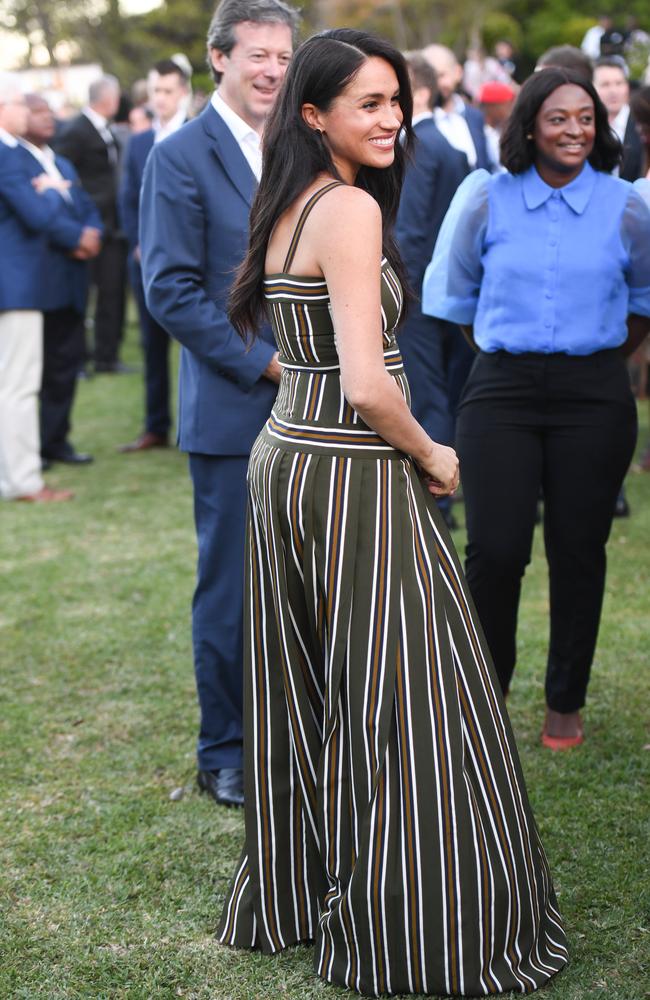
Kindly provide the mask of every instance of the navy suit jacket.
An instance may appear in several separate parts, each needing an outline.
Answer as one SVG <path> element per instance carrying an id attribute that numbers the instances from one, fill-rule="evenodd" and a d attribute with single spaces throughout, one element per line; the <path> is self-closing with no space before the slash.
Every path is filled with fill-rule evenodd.
<path id="1" fill-rule="evenodd" d="M 440 131 L 431 117 L 417 123 L 414 130 L 417 139 L 413 157 L 406 171 L 396 222 L 395 235 L 412 289 L 419 297 L 425 270 L 431 259 L 436 239 L 449 205 L 458 187 L 469 171 L 466 154 L 454 149 Z"/>
<path id="2" fill-rule="evenodd" d="M 126 234 L 130 251 L 138 245 L 138 228 L 140 195 L 145 165 L 149 154 L 154 144 L 155 133 L 153 128 L 131 136 L 126 149 L 123 164 L 123 169 L 118 202 L 121 227 Z"/>
<path id="3" fill-rule="evenodd" d="M 490 172 L 493 170 L 493 165 L 490 160 L 488 152 L 484 128 L 485 122 L 483 115 L 480 110 L 469 105 L 465 105 L 463 114 L 466 119 L 468 126 L 476 151 L 477 156 L 476 169 L 484 168 Z"/>
<path id="4" fill-rule="evenodd" d="M 49 190 L 37 195 L 31 183 L 32 177 L 43 172 L 39 164 L 36 170 L 32 166 L 38 162 L 20 146 L 10 147 L 0 141 L 0 249 L 2 256 L 0 271 L 0 310 L 43 310 L 43 284 L 46 267 L 46 236 L 68 251 L 77 247 L 80 232 L 78 224 L 68 218 L 64 206 L 64 200 L 58 192 Z"/>
<path id="5" fill-rule="evenodd" d="M 94 203 L 81 186 L 79 177 L 73 165 L 65 157 L 55 156 L 55 163 L 63 177 L 71 182 L 69 190 L 70 200 L 59 197 L 61 202 L 59 224 L 48 234 L 43 251 L 41 280 L 40 285 L 42 311 L 49 311 L 71 307 L 78 312 L 84 312 L 86 303 L 88 283 L 88 263 L 69 257 L 70 249 L 76 248 L 84 227 L 94 227 L 101 232 L 103 228 L 100 215 Z M 32 178 L 43 172 L 42 166 L 29 150 L 21 146 L 17 151 L 24 161 L 26 170 Z"/>
<path id="6" fill-rule="evenodd" d="M 182 345 L 179 384 L 179 446 L 186 451 L 216 455 L 246 455 L 269 414 L 278 388 L 262 374 L 277 349 L 269 326 L 265 326 L 256 340 L 246 348 L 227 317 L 227 300 L 236 269 L 247 251 L 248 219 L 257 181 L 229 128 L 209 103 L 202 114 L 153 148 L 146 162 L 141 193 L 139 241 L 147 307 L 155 319 Z"/>

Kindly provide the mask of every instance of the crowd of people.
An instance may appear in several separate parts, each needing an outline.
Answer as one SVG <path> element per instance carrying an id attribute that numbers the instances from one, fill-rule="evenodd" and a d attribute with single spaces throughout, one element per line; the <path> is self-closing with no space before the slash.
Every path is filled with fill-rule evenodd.
<path id="1" fill-rule="evenodd" d="M 46 462 L 89 463 L 70 441 L 71 410 L 79 372 L 119 376 L 127 272 L 138 309 L 145 371 L 144 424 L 123 452 L 140 452 L 170 444 L 169 337 L 181 343 L 177 443 L 189 456 L 199 553 L 191 630 L 199 705 L 198 786 L 220 805 L 245 807 L 245 846 L 219 922 L 219 941 L 271 953 L 298 941 L 315 942 L 315 971 L 325 979 L 371 996 L 389 992 L 477 995 L 537 989 L 564 966 L 568 955 L 550 873 L 529 805 L 504 702 L 514 679 L 519 595 L 541 502 L 550 582 L 550 631 L 542 744 L 551 751 L 568 751 L 586 739 L 582 717 L 604 596 L 606 544 L 636 441 L 636 412 L 626 357 L 641 357 L 650 327 L 650 86 L 631 87 L 621 41 L 603 26 L 597 53 L 562 46 L 541 55 L 535 72 L 522 82 L 512 47 L 502 42 L 491 59 L 474 52 L 464 65 L 440 43 L 406 54 L 363 30 L 339 29 L 318 33 L 294 51 L 300 15 L 282 0 L 221 0 L 208 29 L 207 51 L 215 88 L 201 113 L 193 114 L 189 68 L 178 55 L 155 64 L 126 145 L 111 126 L 121 97 L 118 80 L 105 76 L 91 86 L 87 107 L 59 128 L 43 96 L 22 94 L 11 79 L 0 84 L 0 493 L 5 499 L 55 501 L 72 495 L 43 485 Z M 449 534 L 461 472 L 468 533 L 466 580 Z M 95 286 L 92 351 L 84 341 L 87 285 Z"/>

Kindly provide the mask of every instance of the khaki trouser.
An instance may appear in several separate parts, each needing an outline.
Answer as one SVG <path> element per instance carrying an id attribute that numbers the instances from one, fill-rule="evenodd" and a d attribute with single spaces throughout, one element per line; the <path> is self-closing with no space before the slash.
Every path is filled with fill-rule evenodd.
<path id="1" fill-rule="evenodd" d="M 0 312 L 0 496 L 6 500 L 38 492 L 42 487 L 38 408 L 38 395 L 41 383 L 43 350 L 42 329 L 42 314 L 34 310 L 13 310 Z"/>

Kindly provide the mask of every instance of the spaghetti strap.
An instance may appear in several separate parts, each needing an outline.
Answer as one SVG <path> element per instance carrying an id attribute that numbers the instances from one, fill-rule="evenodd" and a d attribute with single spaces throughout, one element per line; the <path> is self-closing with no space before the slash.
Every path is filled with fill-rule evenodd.
<path id="1" fill-rule="evenodd" d="M 298 244 L 308 216 L 311 210 L 321 197 L 336 186 L 342 186 L 344 182 L 338 181 L 332 181 L 316 191 L 306 202 L 301 212 L 288 249 L 283 269 L 283 273 L 287 273 L 293 261 Z"/>

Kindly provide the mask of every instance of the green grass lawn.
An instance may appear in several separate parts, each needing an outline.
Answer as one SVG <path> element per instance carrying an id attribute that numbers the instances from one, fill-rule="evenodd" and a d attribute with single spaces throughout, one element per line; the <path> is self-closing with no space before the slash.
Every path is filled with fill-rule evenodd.
<path id="1" fill-rule="evenodd" d="M 142 399 L 140 376 L 99 376 L 80 385 L 73 441 L 96 456 L 95 465 L 77 470 L 56 466 L 47 481 L 76 490 L 73 503 L 48 505 L 4 504 L 0 509 L 0 780 L 0 998 L 196 998 L 202 1000 L 284 1000 L 348 995 L 313 978 L 310 951 L 302 947 L 273 958 L 221 949 L 213 938 L 222 900 L 242 844 L 242 817 L 199 796 L 194 784 L 197 716 L 189 629 L 195 555 L 190 488 L 185 458 L 174 450 L 120 456 L 114 448 L 140 430 Z M 533 564 L 527 576 L 520 625 L 520 667 L 509 704 L 533 804 L 552 867 L 570 942 L 571 966 L 542 994 L 554 1000 L 639 1000 L 650 995 L 650 875 L 647 780 L 650 737 L 643 727 L 648 705 L 650 474 L 627 478 L 633 517 L 615 523 L 610 544 L 608 590 L 586 717 L 587 744 L 567 754 L 553 755 L 539 747 L 547 625 L 547 591 L 539 530 Z M 138 359 L 133 333 L 126 358 Z M 180 787 L 186 792 L 177 802 L 169 794 Z"/>

